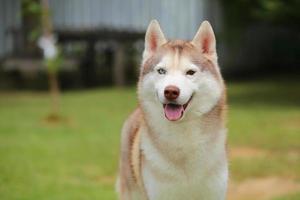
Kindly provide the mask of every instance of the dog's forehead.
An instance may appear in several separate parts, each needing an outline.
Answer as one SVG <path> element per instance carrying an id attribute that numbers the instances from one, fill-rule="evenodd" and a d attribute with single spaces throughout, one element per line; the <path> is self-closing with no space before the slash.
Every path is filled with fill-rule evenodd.
<path id="1" fill-rule="evenodd" d="M 210 69 L 214 68 L 210 62 L 206 58 L 202 56 L 200 51 L 189 41 L 177 40 L 172 40 L 161 46 L 156 54 L 147 60 L 144 64 L 142 71 L 142 75 L 146 74 L 153 70 L 157 66 L 158 66 L 176 69 L 183 69 L 192 65 L 201 68 L 205 68 Z"/>
<path id="2" fill-rule="evenodd" d="M 200 67 L 204 60 L 201 54 L 198 49 L 195 48 L 191 42 L 180 40 L 171 40 L 162 46 L 161 57 L 161 59 L 158 65 L 162 65 L 165 67 L 169 68 L 180 69 L 185 68 L 191 65 L 200 65 L 197 67 Z M 192 62 L 197 61 L 194 63 Z"/>
<path id="3" fill-rule="evenodd" d="M 169 70 L 178 70 L 188 68 L 186 67 L 190 66 L 194 65 L 191 60 L 188 56 L 184 56 L 184 55 L 179 56 L 178 53 L 172 54 L 173 53 L 169 53 L 165 55 L 164 55 L 160 61 L 160 62 L 155 65 L 154 67 L 161 67 L 166 68 Z"/>
<path id="4" fill-rule="evenodd" d="M 165 49 L 166 55 L 167 56 L 171 57 L 172 60 L 174 61 L 174 60 L 178 61 L 185 58 L 185 60 L 188 60 L 190 57 L 192 52 L 196 51 L 196 48 L 189 42 L 181 40 L 172 40 L 174 41 L 170 41 L 164 45 L 163 44 L 163 49 Z"/>

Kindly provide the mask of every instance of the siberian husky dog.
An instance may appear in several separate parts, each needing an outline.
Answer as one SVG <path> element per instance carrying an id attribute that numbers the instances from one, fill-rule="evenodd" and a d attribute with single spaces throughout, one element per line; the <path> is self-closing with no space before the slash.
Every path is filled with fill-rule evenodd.
<path id="1" fill-rule="evenodd" d="M 192 41 L 174 40 L 167 41 L 157 21 L 153 20 L 148 27 L 145 38 L 145 46 L 138 85 L 138 97 L 139 103 L 138 107 L 127 120 L 123 126 L 121 140 L 121 152 L 119 177 L 117 183 L 117 188 L 120 200 L 222 200 L 226 198 L 228 171 L 226 152 L 226 130 L 225 126 L 226 104 L 226 92 L 223 80 L 221 76 L 217 60 L 216 43 L 213 30 L 209 22 L 204 21 Z"/>

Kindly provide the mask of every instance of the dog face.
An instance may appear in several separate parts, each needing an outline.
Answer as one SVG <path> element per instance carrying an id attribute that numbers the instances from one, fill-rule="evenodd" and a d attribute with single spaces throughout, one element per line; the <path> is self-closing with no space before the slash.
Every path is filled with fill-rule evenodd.
<path id="1" fill-rule="evenodd" d="M 186 116 L 193 117 L 200 116 L 210 111 L 218 102 L 221 97 L 223 90 L 223 84 L 217 63 L 217 58 L 215 46 L 215 37 L 212 28 L 208 22 L 203 22 L 193 40 L 189 42 L 180 40 L 167 41 L 162 32 L 157 21 L 152 21 L 147 29 L 145 40 L 145 47 L 138 90 L 139 99 L 144 110 L 154 116 L 159 115 L 170 121 L 179 121 Z"/>

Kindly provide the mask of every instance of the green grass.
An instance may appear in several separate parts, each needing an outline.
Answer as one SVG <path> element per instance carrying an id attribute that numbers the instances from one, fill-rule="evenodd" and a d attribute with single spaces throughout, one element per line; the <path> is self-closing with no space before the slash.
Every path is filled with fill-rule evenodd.
<path id="1" fill-rule="evenodd" d="M 299 150 L 300 146 L 299 142 L 300 136 L 300 84 L 295 82 L 279 83 L 270 82 L 266 83 L 256 82 L 258 83 L 238 84 L 233 84 L 229 85 L 229 104 L 230 112 L 229 125 L 230 135 L 229 133 L 230 142 L 237 145 L 243 145 L 269 149 L 270 150 L 290 150 L 292 149 Z"/>
<path id="2" fill-rule="evenodd" d="M 275 200 L 299 200 L 300 196 L 300 192 L 296 193 L 295 193 L 288 195 L 276 198 L 272 199 Z"/>
<path id="3" fill-rule="evenodd" d="M 113 187 L 117 169 L 120 129 L 123 121 L 136 106 L 136 97 L 134 88 L 127 89 L 102 89 L 87 91 L 63 92 L 61 109 L 65 119 L 63 123 L 53 125 L 46 122 L 45 117 L 49 112 L 49 99 L 46 93 L 24 92 L 0 93 L 0 199 L 6 200 L 27 199 L 37 199 L 41 200 L 52 199 L 100 199 L 111 200 L 116 199 Z M 266 158 L 236 158 L 231 161 L 231 173 L 233 179 L 241 181 L 248 178 L 268 176 L 274 176 L 291 177 L 300 181 L 300 142 L 300 84 L 291 82 L 286 83 L 274 82 L 258 82 L 254 83 L 236 83 L 228 85 L 229 99 L 229 147 L 248 147 L 262 149 L 272 153 Z M 296 199 L 300 197 L 297 193 L 296 195 L 284 197 L 278 199 Z"/>

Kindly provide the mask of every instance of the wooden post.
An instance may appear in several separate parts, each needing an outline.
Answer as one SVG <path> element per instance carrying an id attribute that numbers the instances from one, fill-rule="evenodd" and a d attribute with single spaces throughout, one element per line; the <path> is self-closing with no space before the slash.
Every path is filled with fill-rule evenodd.
<path id="1" fill-rule="evenodd" d="M 125 76 L 125 55 L 125 47 L 124 43 L 120 42 L 116 45 L 115 52 L 114 60 L 113 73 L 113 81 L 115 85 L 115 86 L 120 87 L 125 86 L 126 81 Z"/>

